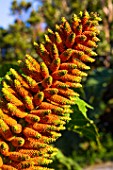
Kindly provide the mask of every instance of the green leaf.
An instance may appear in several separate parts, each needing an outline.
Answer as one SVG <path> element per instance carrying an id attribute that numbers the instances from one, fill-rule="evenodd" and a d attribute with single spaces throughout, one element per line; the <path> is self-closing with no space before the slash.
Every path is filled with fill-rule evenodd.
<path id="1" fill-rule="evenodd" d="M 59 149 L 55 157 L 54 158 L 53 164 L 49 166 L 53 167 L 51 168 L 66 170 L 73 170 L 71 169 L 76 170 L 82 170 L 82 169 L 78 163 L 70 157 L 65 156 Z"/>
<path id="2" fill-rule="evenodd" d="M 86 114 L 88 109 L 86 108 L 92 109 L 94 108 L 83 100 L 78 97 L 75 98 L 75 103 L 78 107 L 79 111 L 83 112 L 81 113 L 84 114 L 84 115 L 87 119 L 87 114 Z"/>
<path id="3" fill-rule="evenodd" d="M 100 147 L 99 136 L 97 128 L 94 123 L 92 119 L 91 121 L 87 116 L 87 112 L 88 108 L 92 109 L 94 108 L 81 99 L 77 97 L 75 99 L 75 104 L 77 104 L 72 107 L 73 111 L 73 114 L 71 116 L 71 121 L 68 123 L 67 128 L 68 126 L 68 130 L 74 131 L 80 134 L 81 135 L 88 137 L 89 139 L 94 141 L 98 143 L 98 144 Z"/>

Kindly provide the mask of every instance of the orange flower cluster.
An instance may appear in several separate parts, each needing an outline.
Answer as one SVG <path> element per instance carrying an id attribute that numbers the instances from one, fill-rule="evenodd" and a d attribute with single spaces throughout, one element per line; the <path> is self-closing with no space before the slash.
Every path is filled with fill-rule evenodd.
<path id="1" fill-rule="evenodd" d="M 34 43 L 35 50 L 42 60 L 38 62 L 29 55 L 26 55 L 25 59 L 18 62 L 22 72 L 18 72 L 11 67 L 10 72 L 11 73 L 6 75 L 2 83 L 3 86 L 2 91 L 3 96 L 1 97 L 0 106 L 0 169 L 5 170 L 51 170 L 50 168 L 46 168 L 47 164 L 52 163 L 52 157 L 57 153 L 57 149 L 50 145 L 54 141 L 61 136 L 60 131 L 65 129 L 65 123 L 70 120 L 70 113 L 72 113 L 70 106 L 74 104 L 74 99 L 80 95 L 75 90 L 83 85 L 80 84 L 83 76 L 87 76 L 86 70 L 91 69 L 86 63 L 96 61 L 93 57 L 97 55 L 93 50 L 97 45 L 98 40 L 97 36 L 99 33 L 97 26 L 100 19 L 95 13 L 84 12 L 80 12 L 79 16 L 74 14 L 70 23 L 63 17 L 60 25 L 56 25 L 56 33 L 49 29 L 47 34 L 45 36 L 45 42 L 40 44 Z"/>

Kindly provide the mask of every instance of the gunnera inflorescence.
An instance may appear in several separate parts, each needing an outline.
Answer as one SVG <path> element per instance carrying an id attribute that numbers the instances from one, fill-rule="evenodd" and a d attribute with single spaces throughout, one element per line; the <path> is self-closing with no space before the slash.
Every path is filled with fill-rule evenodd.
<path id="1" fill-rule="evenodd" d="M 72 17 L 71 21 L 69 22 L 63 17 L 60 25 L 55 25 L 55 32 L 49 29 L 45 37 L 45 42 L 39 44 L 33 43 L 37 53 L 42 60 L 39 62 L 31 56 L 27 54 L 24 60 L 19 61 L 19 66 L 22 72 L 19 72 L 12 68 L 10 70 L 10 74 L 7 73 L 2 83 L 2 96 L 0 102 L 0 169 L 5 170 L 50 170 L 46 165 L 52 162 L 52 157 L 57 153 L 57 149 L 50 145 L 54 141 L 61 136 L 60 131 L 65 129 L 65 125 L 66 121 L 70 120 L 70 113 L 72 113 L 70 106 L 75 104 L 73 99 L 80 95 L 74 90 L 81 87 L 81 83 L 82 77 L 87 76 L 86 70 L 91 68 L 86 64 L 95 61 L 94 57 L 98 55 L 93 51 L 97 46 L 97 42 L 100 40 L 96 37 L 99 33 L 97 26 L 100 19 L 96 13 L 89 13 L 86 11 L 80 13 L 78 17 L 75 13 Z"/>

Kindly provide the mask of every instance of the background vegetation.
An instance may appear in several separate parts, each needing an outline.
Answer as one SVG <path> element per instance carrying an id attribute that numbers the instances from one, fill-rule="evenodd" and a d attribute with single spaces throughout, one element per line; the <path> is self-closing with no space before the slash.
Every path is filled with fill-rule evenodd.
<path id="1" fill-rule="evenodd" d="M 63 170 L 79 170 L 83 167 L 92 164 L 110 160 L 113 161 L 113 0 L 70 0 L 33 0 L 28 2 L 24 0 L 20 1 L 12 0 L 10 11 L 12 15 L 16 17 L 15 23 L 11 25 L 6 29 L 0 28 L 0 73 L 1 80 L 2 79 L 11 66 L 18 69 L 17 60 L 23 58 L 26 53 L 30 53 L 32 56 L 37 57 L 35 53 L 32 45 L 34 41 L 43 41 L 43 35 L 48 27 L 54 30 L 54 25 L 59 23 L 62 16 L 65 16 L 68 20 L 72 15 L 74 13 L 78 14 L 81 10 L 86 10 L 89 12 L 93 11 L 99 13 L 102 19 L 99 26 L 100 34 L 100 40 L 97 51 L 98 55 L 96 58 L 96 63 L 92 65 L 92 69 L 88 72 L 89 76 L 83 80 L 83 88 L 80 89 L 81 97 L 82 99 L 77 106 L 73 108 L 76 114 L 76 116 L 71 120 L 76 120 L 80 110 L 76 108 L 81 104 L 82 110 L 81 109 L 82 115 L 81 120 L 84 120 L 85 131 L 82 131 L 83 127 L 79 125 L 75 129 L 76 121 L 67 124 L 67 130 L 63 131 L 62 136 L 55 144 L 59 149 L 59 152 L 55 158 L 54 162 L 51 166 L 56 169 Z M 102 146 L 99 148 L 96 141 L 95 137 L 96 131 L 98 129 L 100 140 Z M 84 119 L 84 115 L 86 112 L 90 119 L 86 118 Z M 93 120 L 96 124 L 97 129 L 94 126 L 96 125 L 91 125 Z M 83 100 L 87 102 L 82 104 Z M 82 133 L 78 134 L 77 131 Z M 91 108 L 95 108 L 92 110 Z"/>

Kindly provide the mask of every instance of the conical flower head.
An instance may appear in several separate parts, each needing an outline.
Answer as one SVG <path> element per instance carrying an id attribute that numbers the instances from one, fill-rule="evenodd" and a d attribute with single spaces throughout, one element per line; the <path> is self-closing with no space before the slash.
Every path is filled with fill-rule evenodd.
<path id="1" fill-rule="evenodd" d="M 41 59 L 39 62 L 30 55 L 26 55 L 24 60 L 19 61 L 19 65 L 21 69 L 21 73 L 11 68 L 10 71 L 10 75 L 6 75 L 3 84 L 2 92 L 3 96 L 0 103 L 0 154 L 2 155 L 0 169 L 13 169 L 17 170 L 28 169 L 48 169 L 47 164 L 51 163 L 53 155 L 56 153 L 56 149 L 49 145 L 61 136 L 60 131 L 61 130 L 65 129 L 66 120 L 67 121 L 71 120 L 69 116 L 72 112 L 70 106 L 75 104 L 73 99 L 79 96 L 75 89 L 82 87 L 81 83 L 82 77 L 87 76 L 86 70 L 90 70 L 89 62 L 95 62 L 94 58 L 97 54 L 92 50 L 97 47 L 97 43 L 99 40 L 97 36 L 99 32 L 97 28 L 98 22 L 101 19 L 94 13 L 88 14 L 90 13 L 86 12 L 80 12 L 79 16 L 74 14 L 70 23 L 63 17 L 60 25 L 56 25 L 55 32 L 49 29 L 47 34 L 45 36 L 45 43 L 37 44 L 35 41 L 34 45 L 36 52 Z M 7 159 L 10 160 L 8 163 Z"/>

